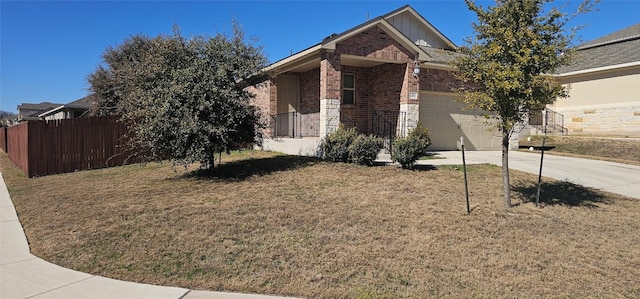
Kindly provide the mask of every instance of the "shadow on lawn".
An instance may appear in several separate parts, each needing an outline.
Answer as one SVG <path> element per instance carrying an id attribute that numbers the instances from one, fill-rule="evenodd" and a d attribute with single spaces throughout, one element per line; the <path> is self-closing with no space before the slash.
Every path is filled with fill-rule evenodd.
<path id="1" fill-rule="evenodd" d="M 270 174 L 276 172 L 296 169 L 313 165 L 321 160 L 317 158 L 298 156 L 276 156 L 268 158 L 247 159 L 224 163 L 215 167 L 214 169 L 200 169 L 184 175 L 185 178 L 214 179 L 229 181 L 239 181 L 244 180 L 253 176 L 261 176 Z"/>
<path id="2" fill-rule="evenodd" d="M 417 171 L 426 171 L 437 170 L 438 168 L 432 165 L 418 164 L 414 165 L 413 164 L 412 170 Z"/>
<path id="3" fill-rule="evenodd" d="M 548 205 L 562 205 L 572 207 L 580 207 L 598 208 L 597 202 L 606 204 L 610 202 L 604 195 L 592 189 L 564 181 L 555 181 L 553 182 L 543 182 L 541 187 L 540 198 L 540 203 Z M 522 195 L 525 202 L 535 202 L 537 191 L 537 183 L 519 181 L 512 185 L 512 190 Z"/>

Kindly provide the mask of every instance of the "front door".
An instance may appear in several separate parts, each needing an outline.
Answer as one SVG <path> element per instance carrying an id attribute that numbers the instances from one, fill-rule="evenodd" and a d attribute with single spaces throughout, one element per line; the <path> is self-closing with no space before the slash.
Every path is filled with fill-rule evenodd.
<path id="1" fill-rule="evenodd" d="M 277 116 L 276 123 L 278 136 L 287 136 L 294 137 L 298 132 L 299 125 L 296 121 L 296 113 L 299 107 L 299 78 L 295 76 L 282 75 L 277 77 Z"/>

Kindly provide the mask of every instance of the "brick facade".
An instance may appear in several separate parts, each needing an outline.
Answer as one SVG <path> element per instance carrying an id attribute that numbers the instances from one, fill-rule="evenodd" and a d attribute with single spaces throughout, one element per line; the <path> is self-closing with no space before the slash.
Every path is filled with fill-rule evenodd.
<path id="1" fill-rule="evenodd" d="M 298 73 L 300 80 L 300 113 L 306 114 L 309 113 L 316 113 L 320 111 L 320 68 L 316 68 L 302 73 Z"/>
<path id="2" fill-rule="evenodd" d="M 341 99 L 341 72 L 340 55 L 335 53 L 327 52 L 322 54 L 320 65 L 320 99 Z"/>
<path id="3" fill-rule="evenodd" d="M 405 133 L 417 124 L 417 108 L 419 104 L 418 96 L 410 100 L 410 94 L 417 94 L 419 90 L 449 92 L 458 81 L 449 71 L 434 69 L 422 69 L 418 78 L 414 77 L 414 54 L 379 27 L 375 26 L 338 43 L 334 51 L 321 52 L 319 66 L 305 72 L 285 74 L 298 76 L 300 84 L 300 99 L 299 112 L 303 114 L 320 112 L 320 122 L 321 134 L 330 133 L 341 121 L 348 127 L 355 126 L 359 132 L 369 133 L 372 127 L 372 114 L 377 110 L 404 112 L 408 117 L 401 126 L 405 128 Z M 276 114 L 277 86 L 270 79 L 263 88 L 262 96 L 256 98 L 256 102 L 260 102 L 259 107 L 268 114 Z M 355 74 L 355 103 L 351 105 L 342 105 L 342 73 Z M 379 60 L 390 61 L 370 67 L 360 67 L 341 64 L 341 55 L 359 56 Z M 339 116 L 336 121 L 336 110 Z"/>
<path id="4" fill-rule="evenodd" d="M 457 79 L 451 71 L 438 69 L 428 69 L 422 68 L 419 77 L 419 90 L 426 91 L 449 92 L 455 91 L 455 88 L 462 85 L 461 81 Z"/>
<path id="5" fill-rule="evenodd" d="M 369 133 L 372 126 L 372 116 L 375 110 L 400 111 L 400 104 L 408 101 L 409 92 L 413 91 L 417 92 L 418 87 L 417 80 L 412 76 L 413 68 L 413 54 L 379 27 L 373 27 L 358 34 L 338 44 L 335 51 L 338 53 L 371 58 L 389 60 L 390 63 L 369 67 L 342 66 L 342 72 L 354 74 L 356 79 L 356 96 L 354 105 L 341 105 L 340 110 L 342 120 L 348 128 L 354 123 L 358 131 L 364 133 Z"/>
<path id="6" fill-rule="evenodd" d="M 360 33 L 346 40 L 339 43 L 336 47 L 335 53 L 346 54 L 371 58 L 405 62 L 414 58 L 414 53 L 408 50 L 392 37 L 379 27 L 375 26 Z"/>
<path id="7" fill-rule="evenodd" d="M 343 73 L 355 74 L 355 100 L 353 105 L 341 105 L 340 109 L 341 115 L 341 120 L 345 127 L 350 128 L 354 126 L 354 122 L 356 129 L 360 132 L 367 132 L 370 126 L 369 123 L 370 115 L 373 109 L 371 105 L 372 104 L 371 75 L 370 68 L 347 66 L 343 66 Z"/>
<path id="8" fill-rule="evenodd" d="M 358 132 L 368 133 L 372 126 L 372 116 L 375 110 L 394 111 L 400 111 L 401 104 L 405 104 L 409 103 L 417 105 L 418 100 L 409 100 L 409 92 L 418 92 L 418 83 L 417 79 L 413 77 L 413 62 L 403 64 L 383 64 L 369 68 L 348 66 L 342 66 L 343 73 L 347 73 L 354 74 L 356 79 L 356 99 L 354 105 L 343 105 L 340 107 L 341 115 L 346 127 L 351 127 L 354 121 Z M 417 119 L 412 121 L 417 123 Z"/>
<path id="9" fill-rule="evenodd" d="M 272 79 L 270 79 L 254 86 L 247 87 L 248 92 L 254 95 L 253 102 L 255 106 L 259 109 L 262 115 L 262 122 L 268 125 L 270 121 L 271 119 L 270 115 L 275 114 L 277 107 L 277 88 Z M 273 133 L 269 127 L 267 127 L 264 132 L 264 136 L 269 136 Z"/>

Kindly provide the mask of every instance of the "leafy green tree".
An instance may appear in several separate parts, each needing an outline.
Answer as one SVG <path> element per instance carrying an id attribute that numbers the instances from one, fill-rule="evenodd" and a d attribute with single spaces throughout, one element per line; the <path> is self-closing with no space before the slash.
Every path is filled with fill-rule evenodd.
<path id="1" fill-rule="evenodd" d="M 259 110 L 251 104 L 252 95 L 245 88 L 261 81 L 261 71 L 267 62 L 261 48 L 246 40 L 244 33 L 236 23 L 232 35 L 201 36 L 185 39 L 176 27 L 170 36 L 160 35 L 154 38 L 140 35 L 133 36 L 116 47 L 108 47 L 103 56 L 104 63 L 87 77 L 94 96 L 93 115 L 121 115 L 121 120 L 129 124 L 131 147 L 147 158 L 166 158 L 185 163 L 200 162 L 207 167 L 213 166 L 216 154 L 248 146 L 259 140 L 263 126 Z"/>
<path id="2" fill-rule="evenodd" d="M 502 132 L 502 163 L 504 202 L 508 208 L 511 204 L 508 159 L 509 141 L 517 124 L 523 121 L 530 112 L 552 103 L 559 97 L 568 97 L 568 91 L 551 76 L 554 70 L 573 61 L 575 53 L 572 49 L 578 28 L 567 28 L 568 21 L 577 15 L 591 10 L 596 2 L 585 0 L 575 14 L 569 15 L 548 4 L 554 0 L 496 0 L 495 5 L 484 8 L 475 4 L 472 0 L 465 0 L 467 7 L 477 15 L 477 22 L 473 22 L 474 36 L 466 40 L 466 45 L 460 48 L 462 53 L 452 64 L 459 70 L 456 75 L 474 89 L 464 90 L 463 102 L 470 108 L 478 109 L 488 112 L 487 116 L 496 119 L 497 127 Z"/>

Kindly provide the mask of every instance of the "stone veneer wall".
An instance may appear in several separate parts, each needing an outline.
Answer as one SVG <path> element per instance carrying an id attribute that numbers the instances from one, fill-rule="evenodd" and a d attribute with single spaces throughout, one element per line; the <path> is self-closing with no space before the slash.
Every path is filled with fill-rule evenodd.
<path id="1" fill-rule="evenodd" d="M 574 107 L 560 107 L 555 111 L 564 115 L 564 125 L 568 130 L 569 134 L 580 135 L 620 135 L 640 137 L 640 102 L 595 105 Z"/>
<path id="2" fill-rule="evenodd" d="M 320 137 L 323 137 L 330 133 L 334 132 L 338 128 L 340 121 L 339 115 L 340 111 L 341 85 L 341 72 L 340 55 L 335 53 L 327 52 L 321 54 L 320 71 Z"/>
<path id="3" fill-rule="evenodd" d="M 331 133 L 338 129 L 340 121 L 340 99 L 320 99 L 320 128 L 319 132 L 320 137 L 323 137 L 330 133 Z"/>
<path id="4" fill-rule="evenodd" d="M 415 104 L 413 103 L 409 104 L 405 103 L 400 105 L 400 112 L 405 112 L 405 120 L 404 124 L 398 124 L 399 128 L 398 127 L 399 133 L 402 132 L 406 135 L 412 130 L 416 128 L 419 121 L 419 104 Z"/>

